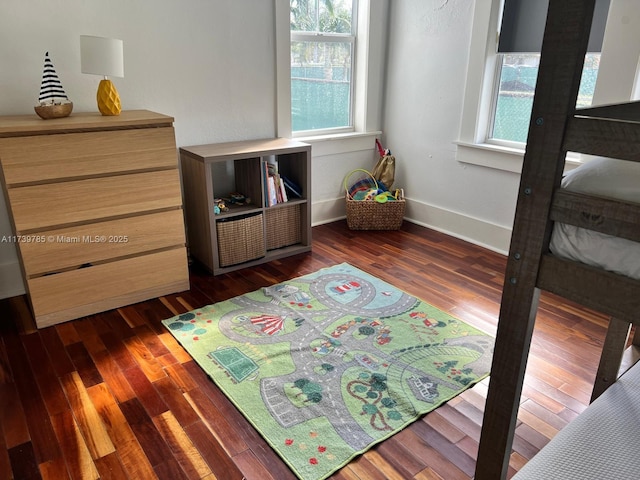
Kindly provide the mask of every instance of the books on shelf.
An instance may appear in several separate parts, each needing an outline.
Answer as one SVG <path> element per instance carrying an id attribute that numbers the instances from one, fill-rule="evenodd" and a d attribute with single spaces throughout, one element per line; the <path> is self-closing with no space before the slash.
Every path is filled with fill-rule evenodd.
<path id="1" fill-rule="evenodd" d="M 293 196 L 298 198 L 302 198 L 302 190 L 298 184 L 297 184 L 287 177 L 283 176 L 281 176 L 281 178 L 284 184 L 285 190 L 292 194 L 293 194 Z"/>
<path id="2" fill-rule="evenodd" d="M 269 175 L 267 179 L 268 183 L 268 206 L 272 206 L 278 203 L 277 193 L 276 189 L 274 176 L 270 175 Z"/>
<path id="3" fill-rule="evenodd" d="M 301 188 L 289 179 L 278 172 L 278 166 L 277 159 L 273 156 L 262 158 L 263 178 L 263 187 L 265 202 L 267 206 L 272 206 L 277 204 L 287 202 L 292 197 L 302 198 Z"/>

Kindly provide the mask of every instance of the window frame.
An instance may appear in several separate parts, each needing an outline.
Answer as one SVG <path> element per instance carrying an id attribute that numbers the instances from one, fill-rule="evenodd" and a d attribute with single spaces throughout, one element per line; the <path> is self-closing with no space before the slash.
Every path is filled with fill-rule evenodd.
<path id="1" fill-rule="evenodd" d="M 355 0 L 356 6 L 354 57 L 353 61 L 351 106 L 352 110 L 351 127 L 335 129 L 313 130 L 293 133 L 291 115 L 291 41 L 290 18 L 290 0 L 275 0 L 276 60 L 276 133 L 277 137 L 296 138 L 306 141 L 342 140 L 353 137 L 377 135 L 381 134 L 383 89 L 384 83 L 384 57 L 386 49 L 386 24 L 388 17 L 388 0 Z M 372 35 L 372 29 L 376 34 Z"/>
<path id="2" fill-rule="evenodd" d="M 474 7 L 472 29 L 465 91 L 457 147 L 456 161 L 517 173 L 521 172 L 526 143 L 488 138 L 494 119 L 501 64 L 501 54 L 498 54 L 499 28 L 504 0 L 476 0 Z M 580 164 L 569 159 L 568 164 Z"/>
<path id="3" fill-rule="evenodd" d="M 457 148 L 456 161 L 516 173 L 521 173 L 525 145 L 489 144 L 483 136 L 487 131 L 492 105 L 493 88 L 496 69 L 498 30 L 503 0 L 476 0 L 474 6 L 466 82 Z M 599 71 L 592 104 L 602 105 L 640 99 L 640 18 L 637 14 L 637 6 L 634 1 L 611 1 L 601 52 Z M 584 156 L 569 153 L 566 164 L 569 169 L 581 164 Z"/>

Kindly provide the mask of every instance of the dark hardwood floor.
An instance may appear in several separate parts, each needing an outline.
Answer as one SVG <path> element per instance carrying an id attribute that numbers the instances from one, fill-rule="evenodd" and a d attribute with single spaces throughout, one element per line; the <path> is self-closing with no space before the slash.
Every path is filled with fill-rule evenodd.
<path id="1" fill-rule="evenodd" d="M 378 277 L 491 334 L 495 334 L 505 262 L 505 257 L 465 242 L 406 222 L 399 232 L 356 232 L 348 230 L 344 221 L 313 228 L 313 252 L 216 277 L 192 268 L 191 290 L 35 331 L 29 327 L 29 314 L 22 297 L 0 301 L 0 479 L 166 479 L 279 480 L 295 478 L 293 474 L 159 322 L 163 319 L 345 261 Z M 512 475 L 588 404 L 607 319 L 603 316 L 543 292 L 525 383 L 510 470 Z M 375 447 L 332 476 L 335 480 L 417 479 L 470 479 L 473 475 L 488 380 L 484 381 Z"/>

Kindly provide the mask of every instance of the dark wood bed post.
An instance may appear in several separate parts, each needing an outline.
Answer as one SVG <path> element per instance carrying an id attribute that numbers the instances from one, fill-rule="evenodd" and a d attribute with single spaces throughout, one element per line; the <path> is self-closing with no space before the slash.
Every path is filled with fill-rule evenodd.
<path id="1" fill-rule="evenodd" d="M 563 140 L 569 116 L 574 115 L 577 97 L 595 4 L 595 0 L 550 0 L 548 15 L 521 179 L 505 279 L 490 380 L 479 447 L 475 480 L 493 480 L 506 478 L 525 371 L 540 293 L 536 282 L 542 255 L 547 252 L 552 223 L 549 218 L 553 192 L 560 184 L 566 156 Z"/>

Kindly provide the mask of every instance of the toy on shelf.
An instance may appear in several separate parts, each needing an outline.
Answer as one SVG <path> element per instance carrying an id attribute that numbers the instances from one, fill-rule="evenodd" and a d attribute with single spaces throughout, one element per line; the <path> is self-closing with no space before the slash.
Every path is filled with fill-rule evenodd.
<path id="1" fill-rule="evenodd" d="M 219 214 L 223 212 L 227 212 L 230 208 L 226 206 L 226 204 L 224 200 L 220 198 L 216 198 L 215 200 L 214 198 L 214 214 L 218 215 Z"/>

